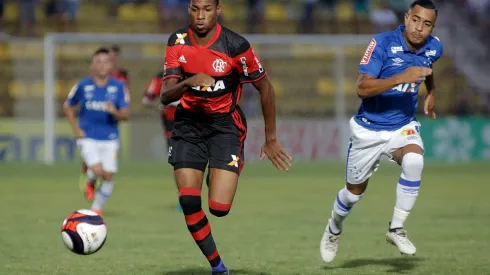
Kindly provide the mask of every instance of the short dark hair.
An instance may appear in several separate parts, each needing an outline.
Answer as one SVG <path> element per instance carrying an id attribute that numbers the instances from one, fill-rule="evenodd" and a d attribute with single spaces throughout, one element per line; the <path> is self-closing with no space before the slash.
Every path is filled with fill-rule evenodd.
<path id="1" fill-rule="evenodd" d="M 111 46 L 110 49 L 112 51 L 118 54 L 121 52 L 121 49 L 119 45 L 115 44 Z"/>
<path id="2" fill-rule="evenodd" d="M 216 5 L 217 7 L 220 3 L 220 0 L 215 0 Z"/>
<path id="3" fill-rule="evenodd" d="M 98 49 L 94 52 L 93 56 L 95 56 L 99 54 L 109 54 L 110 52 L 110 50 L 104 47 L 102 47 Z"/>
<path id="4" fill-rule="evenodd" d="M 422 7 L 426 9 L 430 9 L 435 11 L 435 13 L 437 18 L 438 12 L 438 11 L 434 3 L 430 0 L 416 0 L 410 5 L 410 9 L 412 9 L 417 5 Z"/>

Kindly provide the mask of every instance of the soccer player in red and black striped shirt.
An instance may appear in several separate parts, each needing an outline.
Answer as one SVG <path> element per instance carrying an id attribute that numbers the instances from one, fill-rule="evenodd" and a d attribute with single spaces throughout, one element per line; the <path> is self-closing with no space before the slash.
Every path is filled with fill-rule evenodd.
<path id="1" fill-rule="evenodd" d="M 267 156 L 279 170 L 287 170 L 290 166 L 291 157 L 286 153 L 276 139 L 275 102 L 274 90 L 263 67 L 246 39 L 217 23 L 218 14 L 222 11 L 218 0 L 191 0 L 189 7 L 191 26 L 177 31 L 170 36 L 166 50 L 164 81 L 160 98 L 163 105 L 180 100 L 175 116 L 174 128 L 170 139 L 169 162 L 174 168 L 177 185 L 179 189 L 179 200 L 183 210 L 187 226 L 194 239 L 212 266 L 212 274 L 230 274 L 219 254 L 212 236 L 210 226 L 201 205 L 201 190 L 205 169 L 209 165 L 209 209 L 212 214 L 219 217 L 227 215 L 235 195 L 239 176 L 244 164 L 243 148 L 247 130 L 245 117 L 239 105 L 242 92 L 242 84 L 251 82 L 260 93 L 265 125 L 265 143 L 262 148 L 261 159 Z"/>

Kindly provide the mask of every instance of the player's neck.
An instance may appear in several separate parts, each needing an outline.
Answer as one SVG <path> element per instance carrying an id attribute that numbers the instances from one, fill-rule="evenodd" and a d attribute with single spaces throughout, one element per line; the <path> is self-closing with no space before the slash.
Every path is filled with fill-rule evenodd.
<path id="1" fill-rule="evenodd" d="M 411 44 L 406 34 L 406 31 L 403 31 L 402 35 L 405 42 L 405 43 L 409 49 L 410 50 L 416 52 L 418 52 L 423 46 L 423 44 L 419 45 L 415 45 Z"/>
<path id="2" fill-rule="evenodd" d="M 101 77 L 93 76 L 94 82 L 96 85 L 97 86 L 101 87 L 106 86 L 107 83 L 109 78 L 107 76 L 105 77 Z"/>
<path id="3" fill-rule="evenodd" d="M 192 33 L 193 39 L 198 46 L 204 46 L 208 44 L 213 38 L 217 30 L 218 24 L 216 24 L 208 33 L 202 36 L 198 36 L 200 35 L 194 31 Z"/>

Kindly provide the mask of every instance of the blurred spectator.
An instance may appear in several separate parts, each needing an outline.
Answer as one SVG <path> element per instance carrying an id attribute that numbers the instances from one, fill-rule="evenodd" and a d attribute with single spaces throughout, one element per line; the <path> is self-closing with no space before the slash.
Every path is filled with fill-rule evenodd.
<path id="1" fill-rule="evenodd" d="M 0 36 L 4 34 L 3 29 L 3 19 L 5 3 L 5 0 L 0 0 Z"/>
<path id="2" fill-rule="evenodd" d="M 398 18 L 396 14 L 389 6 L 387 2 L 383 2 L 380 6 L 372 11 L 370 15 L 370 19 L 376 29 L 376 32 L 383 32 L 393 30 L 399 22 Z"/>
<path id="3" fill-rule="evenodd" d="M 401 22 L 402 24 L 404 17 L 404 16 L 408 9 L 410 5 L 413 1 L 411 0 L 387 0 L 388 5 L 394 12 L 398 18 L 400 24 Z"/>
<path id="4" fill-rule="evenodd" d="M 247 23 L 247 32 L 250 33 L 264 32 L 265 28 L 264 23 L 265 23 L 264 16 L 264 1 L 262 0 L 248 0 Z"/>
<path id="5" fill-rule="evenodd" d="M 68 30 L 71 31 L 76 31 L 76 22 L 77 14 L 80 4 L 80 0 L 62 0 L 58 3 L 60 4 L 59 11 L 62 17 L 63 21 L 67 22 Z"/>
<path id="6" fill-rule="evenodd" d="M 338 0 L 303 0 L 303 14 L 302 18 L 299 23 L 298 33 L 311 33 L 315 32 L 315 25 L 314 14 L 316 9 L 321 4 L 322 12 L 322 18 L 328 20 L 333 19 L 332 15 L 335 11 L 335 7 Z M 328 21 L 327 24 L 331 24 Z"/>
<path id="7" fill-rule="evenodd" d="M 486 22 L 489 16 L 490 1 L 488 0 L 466 0 L 469 11 L 470 12 L 472 21 L 477 24 L 480 23 Z"/>
<path id="8" fill-rule="evenodd" d="M 179 23 L 183 21 L 187 22 L 189 1 L 187 0 L 158 0 L 158 13 L 160 24 L 162 30 L 169 29 L 164 27 L 170 23 L 176 23 L 178 24 L 172 28 L 179 28 L 176 26 L 181 24 Z"/>
<path id="9" fill-rule="evenodd" d="M 31 36 L 35 34 L 34 27 L 35 29 L 35 14 L 37 1 L 35 0 L 18 0 L 20 15 L 20 31 L 21 35 L 26 35 Z"/>

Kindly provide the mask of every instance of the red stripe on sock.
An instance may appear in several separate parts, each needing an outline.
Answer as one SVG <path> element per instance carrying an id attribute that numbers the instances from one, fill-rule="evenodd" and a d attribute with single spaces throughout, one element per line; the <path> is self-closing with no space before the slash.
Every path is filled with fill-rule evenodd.
<path id="1" fill-rule="evenodd" d="M 200 211 L 190 215 L 185 216 L 186 224 L 189 225 L 194 225 L 196 224 L 205 217 L 205 215 L 204 211 Z"/>
<path id="2" fill-rule="evenodd" d="M 229 211 L 231 208 L 231 204 L 225 204 L 217 202 L 209 198 L 209 207 L 214 210 L 221 211 Z"/>
<path id="3" fill-rule="evenodd" d="M 192 233 L 191 233 L 195 241 L 200 241 L 204 239 L 210 234 L 211 230 L 209 223 L 208 223 L 200 230 L 196 232 Z"/>
<path id="4" fill-rule="evenodd" d="M 208 260 L 208 261 L 212 261 L 213 260 L 219 256 L 218 250 L 216 249 L 211 255 L 206 257 Z"/>
<path id="5" fill-rule="evenodd" d="M 197 188 L 183 188 L 179 189 L 179 196 L 201 196 L 201 190 Z"/>

